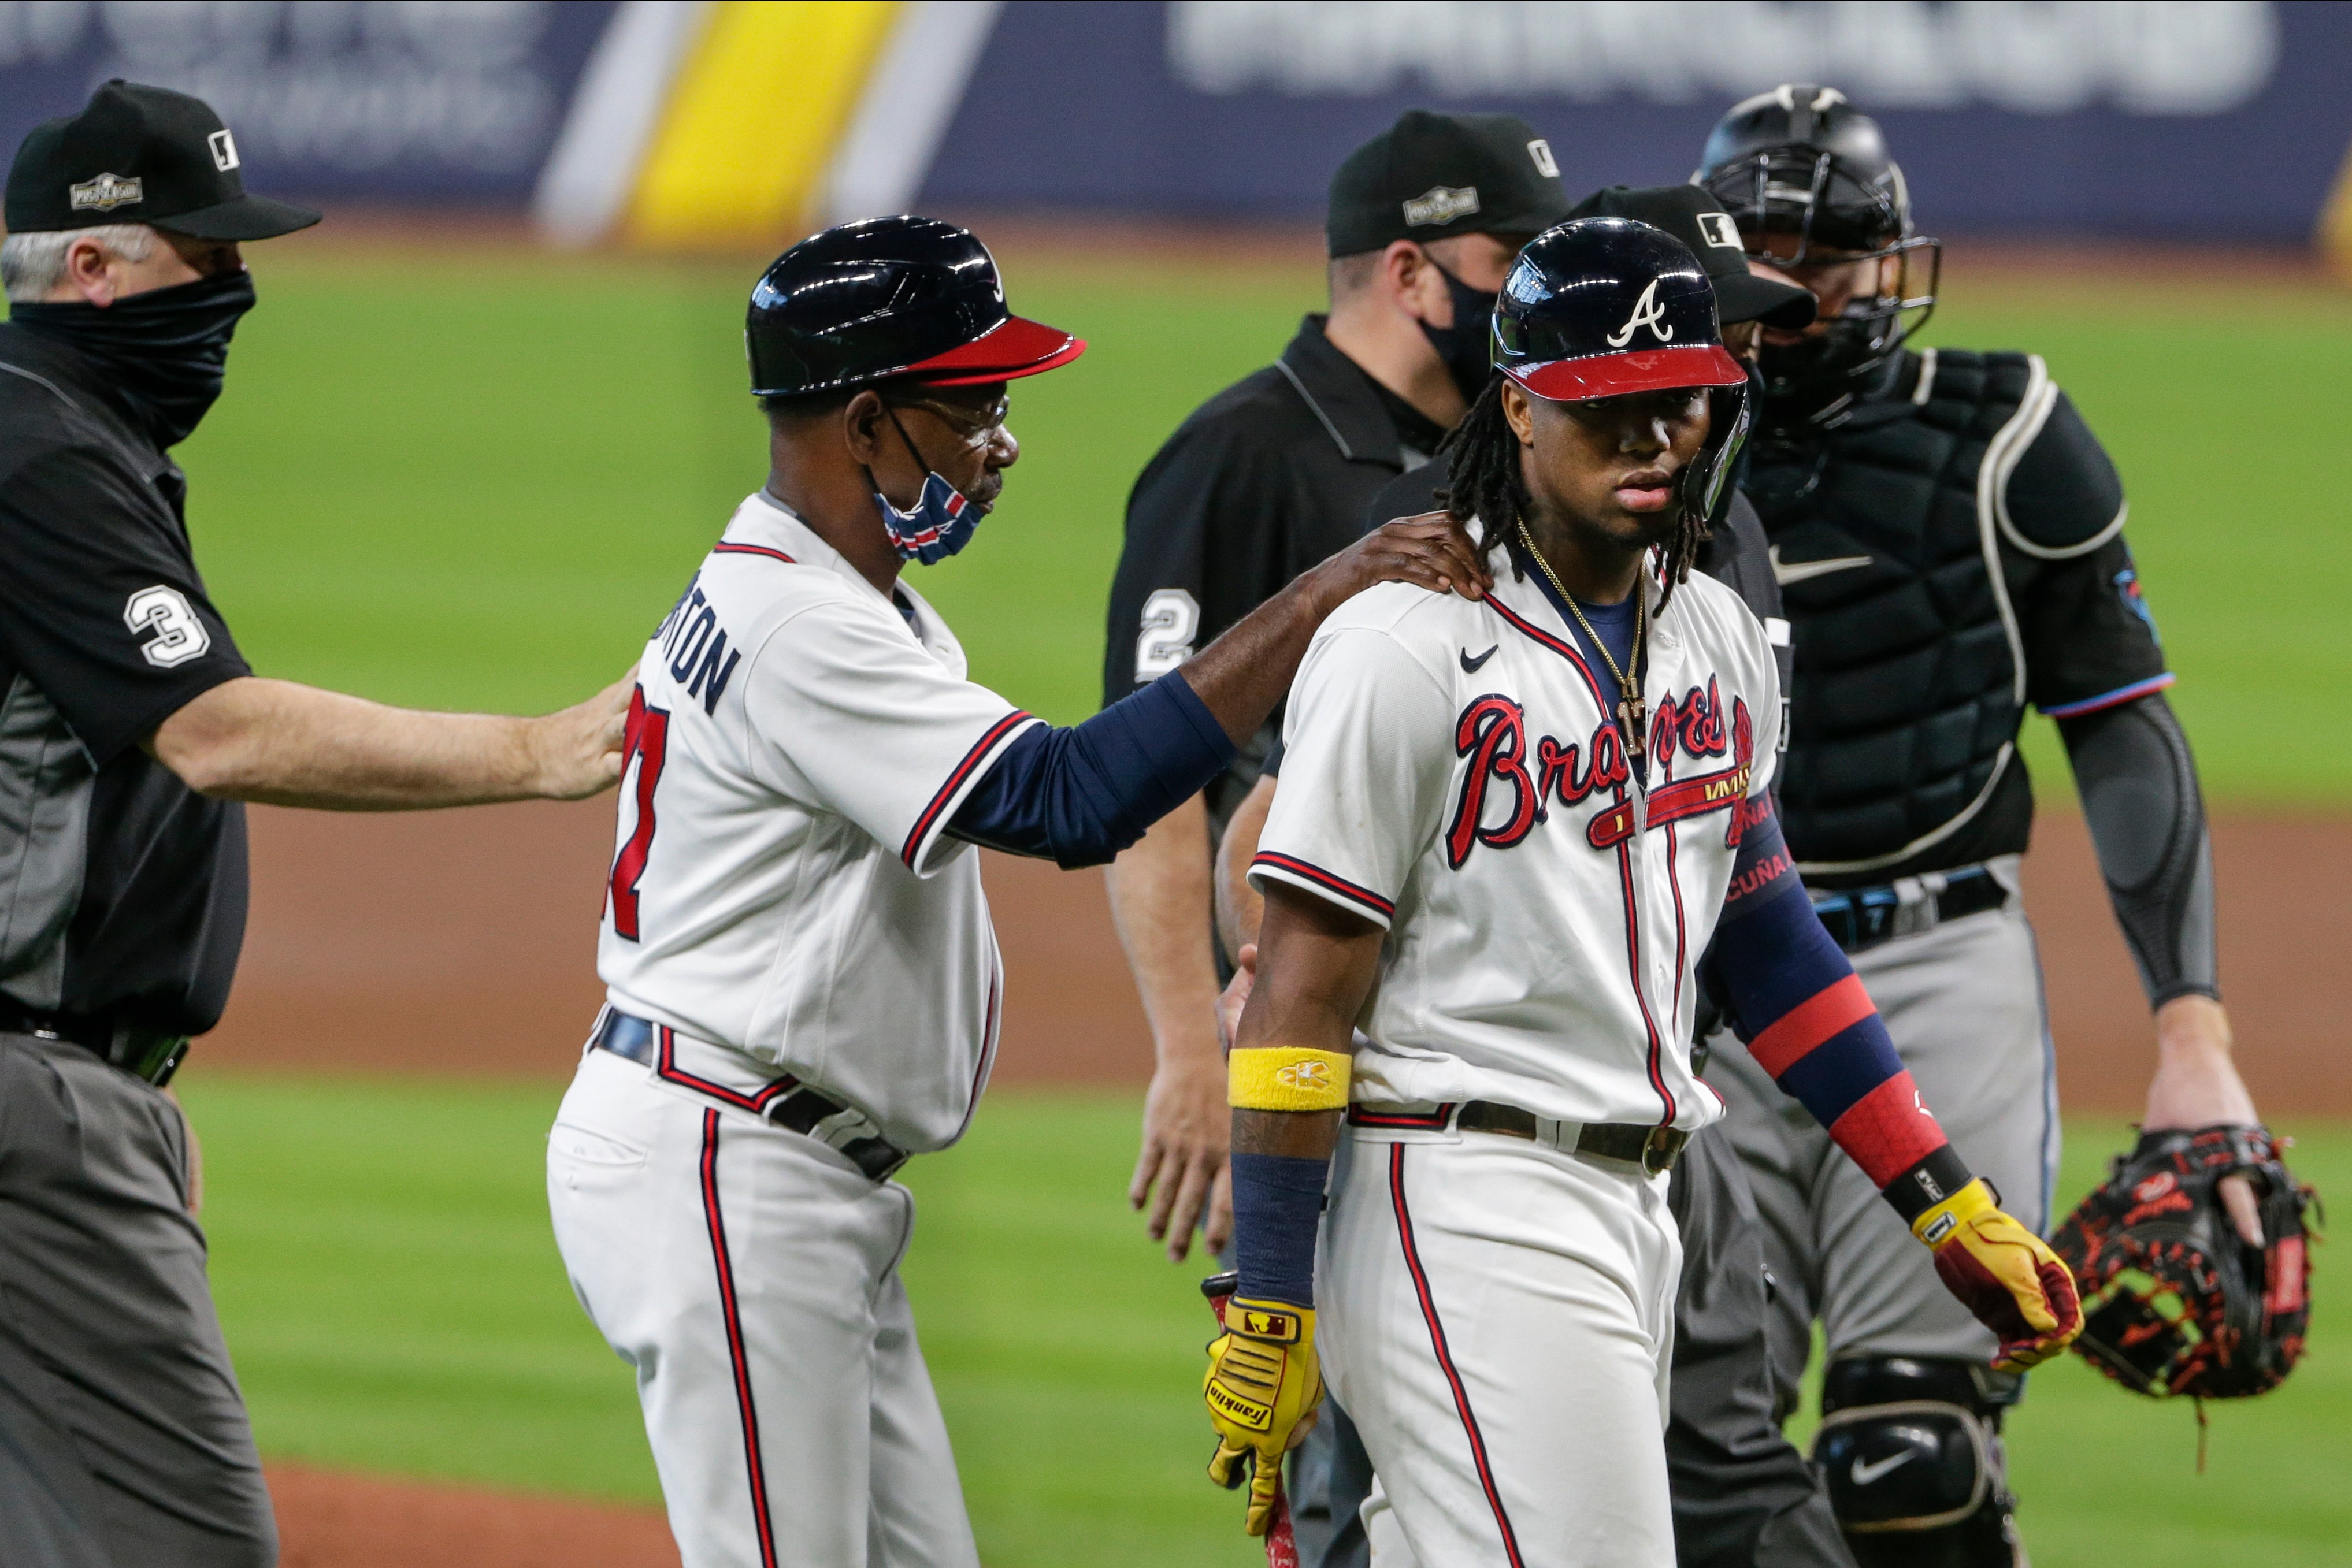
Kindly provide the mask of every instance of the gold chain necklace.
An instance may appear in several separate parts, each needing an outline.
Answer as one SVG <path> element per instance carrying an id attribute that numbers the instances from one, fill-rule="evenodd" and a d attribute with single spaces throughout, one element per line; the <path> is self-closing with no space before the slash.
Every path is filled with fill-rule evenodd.
<path id="1" fill-rule="evenodd" d="M 1549 563 L 1536 548 L 1523 518 L 1517 524 L 1519 541 L 1558 593 L 1616 679 L 1622 696 L 1615 712 L 1622 739 L 1631 758 L 1638 763 L 1643 759 L 1646 709 L 1636 676 L 1641 667 L 1643 632 L 1647 618 L 1645 573 L 1637 571 L 1635 587 L 1636 616 L 1631 655 L 1633 674 L 1620 667 L 1604 641 L 1600 638 Z"/>

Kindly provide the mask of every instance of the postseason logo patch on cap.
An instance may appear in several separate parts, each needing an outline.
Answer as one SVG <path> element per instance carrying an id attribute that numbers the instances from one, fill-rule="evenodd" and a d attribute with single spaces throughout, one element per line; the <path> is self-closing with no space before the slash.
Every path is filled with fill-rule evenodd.
<path id="1" fill-rule="evenodd" d="M 1440 225 L 1479 211 L 1480 204 L 1476 187 L 1448 187 L 1441 185 L 1433 188 L 1419 197 L 1406 200 L 1402 204 L 1403 216 L 1408 226 Z"/>
<path id="2" fill-rule="evenodd" d="M 143 200 L 143 182 L 137 177 L 121 177 L 110 172 L 102 172 L 90 180 L 69 187 L 69 204 L 72 210 L 110 211 L 121 205 L 138 204 Z"/>

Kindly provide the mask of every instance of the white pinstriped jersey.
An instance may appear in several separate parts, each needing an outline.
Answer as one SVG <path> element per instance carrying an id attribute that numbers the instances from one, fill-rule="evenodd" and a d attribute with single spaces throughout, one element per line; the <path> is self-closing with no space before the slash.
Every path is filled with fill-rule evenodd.
<path id="1" fill-rule="evenodd" d="M 603 918 L 598 966 L 614 1006 L 775 1065 L 866 1113 L 892 1143 L 912 1153 L 941 1148 L 960 1135 L 987 1072 L 1001 1017 L 1003 973 L 975 852 L 941 830 L 1012 737 L 1038 721 L 966 677 L 963 652 L 940 616 L 902 583 L 921 631 L 783 507 L 758 493 L 746 500 L 643 656 L 620 794 L 615 856 Z"/>
<path id="2" fill-rule="evenodd" d="M 1719 915 L 1750 802 L 1763 800 L 1777 752 L 1780 706 L 1774 662 L 1762 627 L 1732 591 L 1695 573 L 1650 627 L 1644 694 L 1650 715 L 1650 791 L 1641 794 L 1607 715 L 1619 695 L 1606 666 L 1590 663 L 1553 601 L 1496 554 L 1496 588 L 1484 603 L 1391 583 L 1368 590 L 1329 618 L 1314 639 L 1289 698 L 1282 780 L 1250 875 L 1309 890 L 1387 927 L 1377 983 L 1366 1008 L 1352 1082 L 1357 1103 L 1423 1106 L 1483 1098 L 1565 1121 L 1706 1125 L 1722 1104 L 1688 1070 L 1695 969 Z"/>

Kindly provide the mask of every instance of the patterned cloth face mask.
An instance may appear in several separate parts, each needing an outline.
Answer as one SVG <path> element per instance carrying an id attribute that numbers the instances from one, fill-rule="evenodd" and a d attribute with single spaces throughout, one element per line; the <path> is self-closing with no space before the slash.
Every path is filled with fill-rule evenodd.
<path id="1" fill-rule="evenodd" d="M 895 410 L 884 409 L 916 462 L 926 469 L 926 476 L 913 510 L 900 510 L 875 486 L 873 497 L 893 546 L 901 558 L 929 566 L 959 552 L 969 541 L 988 507 L 971 499 L 929 465 L 899 423 Z M 984 437 L 1001 420 L 982 428 Z"/>

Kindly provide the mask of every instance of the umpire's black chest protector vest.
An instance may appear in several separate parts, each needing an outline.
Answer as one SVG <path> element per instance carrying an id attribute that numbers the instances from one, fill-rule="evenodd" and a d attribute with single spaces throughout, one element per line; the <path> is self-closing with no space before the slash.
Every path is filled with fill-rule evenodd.
<path id="1" fill-rule="evenodd" d="M 1762 515 L 1792 632 L 1795 667 L 1788 748 L 1778 790 L 1788 840 L 1810 882 L 1832 885 L 1877 883 L 2023 850 L 2031 822 L 2031 790 L 2014 745 L 2025 705 L 2024 656 L 2012 598 L 2039 563 L 2004 539 L 2004 486 L 2055 397 L 2042 361 L 2025 354 L 1939 350 L 1903 354 L 1883 392 L 1861 402 L 1844 421 L 1798 444 L 1761 442 L 1743 483 Z"/>

